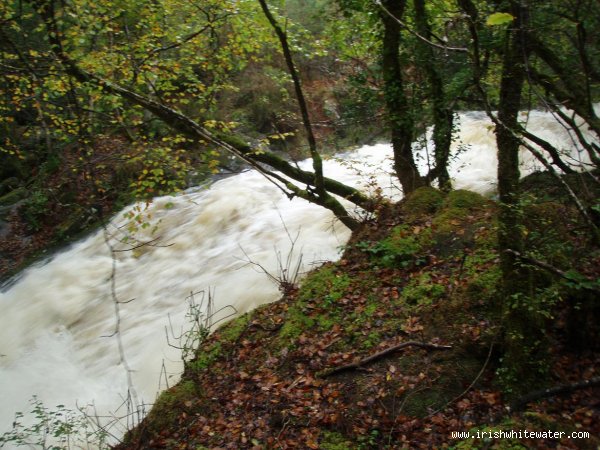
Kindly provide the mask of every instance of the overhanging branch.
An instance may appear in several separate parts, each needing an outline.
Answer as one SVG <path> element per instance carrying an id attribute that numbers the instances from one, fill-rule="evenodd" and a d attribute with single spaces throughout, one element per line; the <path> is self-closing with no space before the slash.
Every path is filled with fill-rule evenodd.
<path id="1" fill-rule="evenodd" d="M 31 0 L 32 4 L 42 17 L 45 25 L 50 46 L 57 59 L 61 62 L 66 73 L 83 83 L 89 83 L 100 87 L 104 90 L 120 96 L 152 113 L 174 129 L 192 137 L 214 145 L 236 156 L 263 173 L 262 164 L 266 164 L 288 177 L 309 187 L 315 185 L 315 174 L 298 168 L 273 153 L 255 149 L 234 135 L 212 133 L 191 118 L 172 108 L 110 81 L 82 69 L 64 51 L 60 37 L 61 33 L 56 22 L 53 0 Z M 335 180 L 323 177 L 322 182 L 324 189 L 347 200 L 368 211 L 373 211 L 375 206 L 371 199 L 356 189 Z M 325 197 L 316 202 L 317 198 L 307 190 L 300 189 L 289 181 L 285 186 L 300 197 L 328 208 L 349 227 L 353 228 L 357 224 L 355 219 L 351 218 L 337 200 Z M 335 200 L 335 204 L 330 199 Z"/>

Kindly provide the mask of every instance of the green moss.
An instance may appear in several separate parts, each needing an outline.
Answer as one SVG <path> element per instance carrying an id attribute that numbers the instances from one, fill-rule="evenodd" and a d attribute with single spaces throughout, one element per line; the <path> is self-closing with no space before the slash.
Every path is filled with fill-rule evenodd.
<path id="1" fill-rule="evenodd" d="M 471 191 L 459 189 L 449 192 L 443 203 L 443 207 L 446 209 L 452 208 L 467 209 L 472 209 L 481 207 L 485 205 L 487 201 L 484 197 L 477 193 Z"/>
<path id="2" fill-rule="evenodd" d="M 431 187 L 422 187 L 417 189 L 404 200 L 403 209 L 410 217 L 415 217 L 436 212 L 441 206 L 444 200 L 444 194 L 440 191 Z"/>
<path id="3" fill-rule="evenodd" d="M 344 436 L 339 433 L 331 431 L 323 431 L 321 435 L 321 441 L 318 447 L 322 450 L 348 450 L 354 448 L 353 443 L 345 438 Z"/>
<path id="4" fill-rule="evenodd" d="M 356 308 L 355 311 L 348 315 L 344 328 L 347 334 L 351 336 L 351 340 L 357 342 L 361 345 L 364 343 L 364 337 L 363 333 L 365 324 L 371 320 L 381 305 L 381 303 L 378 297 L 373 295 L 369 295 L 367 302 L 363 307 Z M 367 348 L 372 346 L 371 344 L 367 343 Z M 381 337 L 380 339 L 376 344 L 380 343 Z"/>
<path id="5" fill-rule="evenodd" d="M 205 349 L 199 349 L 197 353 L 197 357 L 195 359 L 188 363 L 188 367 L 193 370 L 198 371 L 206 370 L 208 368 L 222 355 L 222 344 L 219 342 L 214 342 L 209 348 Z"/>
<path id="6" fill-rule="evenodd" d="M 425 259 L 422 253 L 423 248 L 421 244 L 421 240 L 419 236 L 414 234 L 413 229 L 405 225 L 401 225 L 393 228 L 387 238 L 375 243 L 364 242 L 360 242 L 356 245 L 366 253 L 370 254 L 376 264 L 386 267 L 402 267 L 406 268 L 423 264 Z"/>
<path id="7" fill-rule="evenodd" d="M 361 348 L 365 349 L 366 350 L 370 349 L 376 346 L 381 343 L 383 339 L 381 334 L 379 332 L 373 331 L 374 332 L 370 332 L 367 336 L 365 336 L 360 344 Z"/>
<path id="8" fill-rule="evenodd" d="M 443 235 L 447 235 L 455 233 L 458 230 L 464 227 L 464 221 L 469 214 L 468 210 L 460 208 L 453 207 L 442 210 L 433 220 L 432 223 L 434 234 L 438 236 Z"/>
<path id="9" fill-rule="evenodd" d="M 289 309 L 286 320 L 279 333 L 283 346 L 294 340 L 305 331 L 313 327 L 315 323 L 314 319 L 306 315 L 304 311 L 303 305 L 296 304 Z"/>
<path id="10" fill-rule="evenodd" d="M 479 223 L 475 224 L 474 240 L 475 248 L 489 251 L 497 249 L 497 225 L 495 217 L 491 219 L 491 222 L 483 223 Z"/>
<path id="11" fill-rule="evenodd" d="M 317 315 L 316 320 L 320 329 L 324 331 L 328 331 L 328 330 L 332 329 L 335 324 L 340 322 L 340 317 L 336 314 L 331 314 L 326 313 Z"/>
<path id="12" fill-rule="evenodd" d="M 247 328 L 251 318 L 251 313 L 247 313 L 228 322 L 218 329 L 218 333 L 221 339 L 229 342 L 233 342 L 238 340 L 241 335 Z"/>
<path id="13" fill-rule="evenodd" d="M 334 265 L 322 267 L 310 273 L 301 286 L 295 303 L 289 307 L 286 320 L 279 333 L 283 345 L 287 345 L 305 331 L 317 325 L 324 330 L 329 330 L 338 320 L 335 304 L 343 296 L 350 285 L 351 279 L 347 274 L 339 274 Z M 308 315 L 311 311 L 308 307 L 309 303 L 326 309 L 314 319 Z"/>
<path id="14" fill-rule="evenodd" d="M 378 305 L 377 301 L 373 301 L 373 299 L 370 299 L 365 308 L 363 315 L 367 318 L 371 318 L 373 315 L 377 310 L 379 305 Z"/>
<path id="15" fill-rule="evenodd" d="M 160 429 L 169 427 L 178 418 L 179 414 L 182 409 L 188 409 L 192 402 L 200 396 L 196 383 L 190 380 L 183 380 L 175 386 L 161 393 L 150 412 L 147 419 L 154 429 Z"/>
<path id="16" fill-rule="evenodd" d="M 437 300 L 445 295 L 446 289 L 444 285 L 438 284 L 432 281 L 431 273 L 426 272 L 410 280 L 410 281 L 402 290 L 401 294 L 404 302 L 411 305 L 428 305 L 432 304 Z"/>
<path id="17" fill-rule="evenodd" d="M 336 302 L 343 296 L 351 281 L 350 277 L 346 274 L 339 274 L 334 266 L 324 266 L 310 274 L 302 284 L 298 296 L 299 302 L 304 302 L 321 299 L 325 305 L 330 305 Z"/>
<path id="18" fill-rule="evenodd" d="M 494 265 L 486 269 L 479 269 L 483 271 L 477 272 L 475 268 L 469 268 L 470 278 L 466 288 L 466 292 L 468 299 L 472 301 L 483 302 L 493 300 L 499 291 L 499 283 L 501 279 L 501 273 L 499 265 Z"/>
<path id="19" fill-rule="evenodd" d="M 421 247 L 416 237 L 408 227 L 404 226 L 398 226 L 393 228 L 388 238 L 384 241 L 391 252 L 396 254 L 397 256 L 406 257 L 413 256 L 421 250 Z"/>

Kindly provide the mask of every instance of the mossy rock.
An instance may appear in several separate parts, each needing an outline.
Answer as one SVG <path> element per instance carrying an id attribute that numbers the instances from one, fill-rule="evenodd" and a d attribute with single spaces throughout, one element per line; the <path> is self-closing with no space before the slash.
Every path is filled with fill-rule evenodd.
<path id="1" fill-rule="evenodd" d="M 79 206 L 75 206 L 74 211 L 56 227 L 56 234 L 59 239 L 63 239 L 68 238 L 80 232 L 88 226 L 93 219 L 88 211 Z"/>
<path id="2" fill-rule="evenodd" d="M 413 192 L 404 200 L 403 209 L 410 217 L 415 217 L 427 214 L 435 213 L 442 205 L 444 201 L 444 194 L 440 191 L 431 187 L 422 187 L 417 189 Z"/>
<path id="3" fill-rule="evenodd" d="M 0 197 L 0 207 L 8 206 L 13 205 L 18 202 L 26 198 L 29 194 L 27 189 L 23 187 L 19 187 Z"/>
<path id="4" fill-rule="evenodd" d="M 473 209 L 485 206 L 487 201 L 484 197 L 477 193 L 467 190 L 460 189 L 449 192 L 443 203 L 443 207 L 446 209 L 458 208 L 459 209 Z"/>

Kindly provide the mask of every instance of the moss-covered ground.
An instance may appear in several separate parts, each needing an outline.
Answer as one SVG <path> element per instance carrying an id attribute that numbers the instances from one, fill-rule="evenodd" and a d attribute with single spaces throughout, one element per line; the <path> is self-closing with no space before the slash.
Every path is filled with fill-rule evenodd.
<path id="1" fill-rule="evenodd" d="M 261 307 L 221 327 L 210 336 L 187 366 L 181 382 L 161 395 L 146 420 L 128 434 L 120 448 L 214 449 L 218 448 L 351 449 L 409 448 L 502 449 L 539 448 L 596 448 L 600 443 L 600 390 L 576 390 L 527 404 L 522 412 L 508 409 L 517 392 L 588 379 L 599 376 L 598 319 L 594 290 L 598 286 L 600 251 L 594 246 L 573 205 L 566 199 L 539 193 L 530 188 L 522 207 L 528 255 L 574 275 L 566 279 L 532 264 L 532 295 L 522 309 L 543 330 L 544 368 L 535 378 L 536 386 L 525 386 L 500 375 L 519 361 L 504 361 L 502 348 L 506 302 L 499 290 L 500 273 L 496 245 L 496 203 L 476 194 L 460 190 L 446 194 L 424 187 L 355 232 L 339 262 L 326 264 L 309 274 L 298 288 L 290 290 L 280 301 Z M 530 438 L 492 439 L 481 433 L 501 430 L 564 431 L 563 438 Z M 366 362 L 366 358 L 407 341 L 429 344 L 430 348 L 409 346 Z M 480 438 L 462 439 L 451 436 L 455 432 L 480 431 Z M 588 439 L 566 438 L 573 430 L 590 432 Z M 357 362 L 355 367 L 331 374 L 331 370 Z"/>

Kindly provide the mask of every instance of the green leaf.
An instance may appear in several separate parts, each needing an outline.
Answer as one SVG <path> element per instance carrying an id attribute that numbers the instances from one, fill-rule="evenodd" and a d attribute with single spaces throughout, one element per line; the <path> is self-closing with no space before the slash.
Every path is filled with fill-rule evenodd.
<path id="1" fill-rule="evenodd" d="M 497 12 L 490 15 L 487 19 L 486 24 L 489 26 L 494 26 L 503 25 L 513 21 L 515 17 L 508 13 Z"/>

